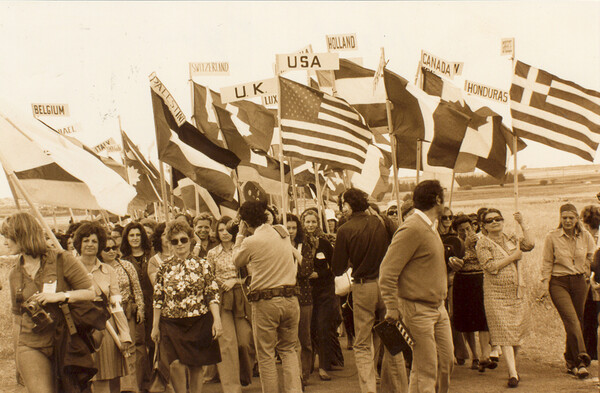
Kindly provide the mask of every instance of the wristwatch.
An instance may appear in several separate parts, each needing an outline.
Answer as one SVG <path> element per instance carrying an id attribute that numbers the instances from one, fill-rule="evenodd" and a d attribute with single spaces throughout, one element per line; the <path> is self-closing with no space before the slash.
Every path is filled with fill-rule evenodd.
<path id="1" fill-rule="evenodd" d="M 67 303 L 69 302 L 71 294 L 69 293 L 71 292 L 64 292 L 65 299 L 64 302 Z"/>

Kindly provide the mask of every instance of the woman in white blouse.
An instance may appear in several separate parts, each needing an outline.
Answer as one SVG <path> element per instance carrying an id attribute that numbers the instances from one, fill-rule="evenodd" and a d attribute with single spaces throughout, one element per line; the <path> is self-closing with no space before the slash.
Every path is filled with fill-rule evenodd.
<path id="1" fill-rule="evenodd" d="M 222 361 L 217 365 L 223 392 L 241 393 L 241 387 L 247 385 L 251 382 L 255 351 L 252 344 L 252 331 L 250 321 L 250 307 L 245 294 L 246 290 L 244 282 L 233 262 L 233 252 L 234 238 L 227 230 L 227 223 L 233 219 L 224 215 L 217 223 L 216 229 L 219 245 L 208 251 L 207 260 L 213 266 L 215 274 L 215 280 L 218 284 L 221 297 L 221 305 L 220 312 L 223 328 L 223 334 L 219 339 Z"/>

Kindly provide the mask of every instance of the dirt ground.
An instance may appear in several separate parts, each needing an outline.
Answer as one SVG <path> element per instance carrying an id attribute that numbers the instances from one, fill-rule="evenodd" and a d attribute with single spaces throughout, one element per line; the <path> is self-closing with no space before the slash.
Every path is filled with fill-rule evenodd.
<path id="1" fill-rule="evenodd" d="M 600 392 L 598 385 L 598 362 L 594 361 L 589 369 L 592 375 L 583 381 L 567 374 L 560 365 L 560 361 L 556 359 L 549 359 L 545 362 L 535 361 L 527 358 L 527 354 L 523 355 L 518 364 L 519 373 L 522 381 L 514 391 L 526 393 L 543 393 L 560 392 L 567 393 Z M 499 367 L 494 370 L 487 370 L 484 374 L 469 368 L 470 362 L 463 366 L 455 366 L 452 376 L 450 392 L 459 393 L 504 393 L 508 389 L 506 385 L 508 374 L 505 366 L 501 358 Z M 332 377 L 332 381 L 321 381 L 316 372 L 312 374 L 306 389 L 306 393 L 359 393 L 358 380 L 353 353 L 345 349 L 345 339 L 341 340 L 346 365 L 343 370 L 329 372 Z M 4 359 L 0 363 L 0 373 L 4 376 L 0 389 L 1 393 L 26 393 L 25 389 L 14 382 L 14 362 Z M 254 378 L 251 385 L 243 388 L 243 393 L 261 393 L 260 378 Z M 204 385 L 203 393 L 218 393 L 223 392 L 219 383 L 209 383 Z M 280 376 L 281 382 L 281 370 L 279 366 Z"/>

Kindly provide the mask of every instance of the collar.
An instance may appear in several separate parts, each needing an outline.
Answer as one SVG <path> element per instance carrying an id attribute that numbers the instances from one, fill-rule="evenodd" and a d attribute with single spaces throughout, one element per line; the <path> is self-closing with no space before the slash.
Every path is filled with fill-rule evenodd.
<path id="1" fill-rule="evenodd" d="M 431 221 L 429 217 L 422 211 L 418 209 L 415 208 L 415 214 L 421 217 L 427 224 L 428 225 L 433 228 L 435 223 Z"/>
<path id="2" fill-rule="evenodd" d="M 223 243 L 219 243 L 218 245 L 214 247 L 214 248 L 216 255 L 219 255 L 224 252 L 227 252 L 224 248 L 222 244 Z M 228 251 L 231 252 L 233 251 L 233 248 L 232 248 Z"/>
<path id="3" fill-rule="evenodd" d="M 562 228 L 559 228 L 561 237 L 564 236 L 568 238 L 577 238 L 580 232 L 578 232 L 575 228 L 573 234 L 574 235 L 568 235 L 564 230 L 564 228 L 560 227 Z"/>
<path id="4" fill-rule="evenodd" d="M 100 262 L 101 261 L 97 258 L 96 257 L 96 261 L 90 272 L 91 273 L 92 273 L 96 270 L 100 270 L 101 272 L 106 274 L 109 272 L 107 264 Z"/>
<path id="5" fill-rule="evenodd" d="M 365 211 L 361 211 L 363 212 L 355 212 L 349 217 L 351 218 L 363 216 L 370 215 Z"/>
<path id="6" fill-rule="evenodd" d="M 264 223 L 255 229 L 254 233 L 256 234 L 256 233 L 268 230 L 268 228 L 271 228 L 271 225 L 267 223 Z"/>

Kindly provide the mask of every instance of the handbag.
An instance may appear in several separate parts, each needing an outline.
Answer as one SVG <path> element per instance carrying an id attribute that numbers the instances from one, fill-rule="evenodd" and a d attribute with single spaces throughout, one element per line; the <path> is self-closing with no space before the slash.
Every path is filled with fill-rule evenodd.
<path id="1" fill-rule="evenodd" d="M 337 276 L 334 278 L 335 290 L 335 294 L 338 296 L 344 296 L 351 292 L 351 285 L 353 282 L 352 273 L 352 269 L 350 266 L 341 276 Z"/>
<path id="2" fill-rule="evenodd" d="M 150 383 L 148 387 L 148 393 L 161 393 L 166 391 L 170 373 L 169 366 L 165 362 L 161 362 L 160 355 L 159 356 L 160 348 L 160 344 L 157 344 L 155 347 L 152 370 L 151 373 Z"/>

